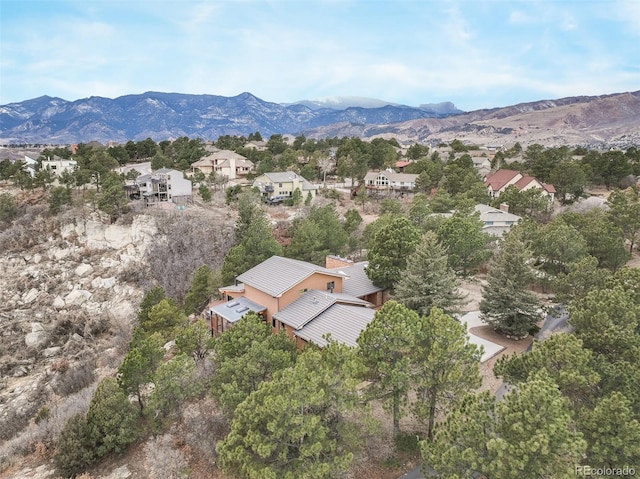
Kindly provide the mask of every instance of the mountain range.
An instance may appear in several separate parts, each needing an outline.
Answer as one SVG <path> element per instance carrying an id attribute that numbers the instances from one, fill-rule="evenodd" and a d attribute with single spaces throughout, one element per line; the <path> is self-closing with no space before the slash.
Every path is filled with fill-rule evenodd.
<path id="1" fill-rule="evenodd" d="M 291 104 L 269 103 L 247 92 L 233 97 L 153 92 L 122 96 L 114 99 L 94 97 L 72 101 L 47 96 L 0 106 L 0 144 L 65 144 L 94 141 L 105 143 L 150 138 L 157 141 L 185 136 L 215 141 L 221 135 L 246 135 L 258 131 L 265 137 L 277 133 L 298 135 L 302 133 L 310 137 L 356 136 L 364 138 L 379 137 L 394 137 L 403 142 L 431 142 L 449 141 L 455 138 L 481 144 L 506 144 L 518 141 L 522 144 L 536 142 L 549 146 L 558 144 L 627 146 L 640 144 L 640 91 L 589 97 L 584 96 L 524 103 L 506 107 L 464 112 L 456 108 L 453 103 L 426 104 L 414 107 L 358 97 L 341 97 L 316 100 L 304 100 Z"/>

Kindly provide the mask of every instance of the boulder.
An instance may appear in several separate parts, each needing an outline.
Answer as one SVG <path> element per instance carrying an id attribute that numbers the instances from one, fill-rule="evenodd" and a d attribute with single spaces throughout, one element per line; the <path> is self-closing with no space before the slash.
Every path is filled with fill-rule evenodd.
<path id="1" fill-rule="evenodd" d="M 65 308 L 65 302 L 59 295 L 57 296 L 56 296 L 52 304 L 52 307 L 57 310 L 60 310 Z"/>
<path id="2" fill-rule="evenodd" d="M 43 355 L 46 359 L 47 358 L 53 357 L 59 354 L 62 348 L 58 346 L 54 347 L 47 348 L 43 351 Z"/>
<path id="3" fill-rule="evenodd" d="M 41 349 L 43 347 L 47 344 L 49 340 L 49 336 L 47 332 L 43 330 L 39 330 L 41 331 L 36 331 L 29 333 L 25 335 L 25 345 L 29 348 Z"/>
<path id="4" fill-rule="evenodd" d="M 29 304 L 36 300 L 40 294 L 40 291 L 34 288 L 32 288 L 25 295 L 24 294 L 22 299 L 23 303 L 28 304 Z"/>
<path id="5" fill-rule="evenodd" d="M 93 267 L 90 265 L 85 263 L 81 263 L 75 270 L 75 274 L 80 277 L 83 277 L 89 274 L 93 271 Z"/>
<path id="6" fill-rule="evenodd" d="M 104 289 L 110 289 L 114 287 L 116 283 L 116 278 L 115 277 L 111 277 L 102 279 L 100 286 L 100 287 Z"/>
<path id="7" fill-rule="evenodd" d="M 80 305 L 87 301 L 93 295 L 89 291 L 77 289 L 72 291 L 65 296 L 64 300 L 66 305 Z"/>

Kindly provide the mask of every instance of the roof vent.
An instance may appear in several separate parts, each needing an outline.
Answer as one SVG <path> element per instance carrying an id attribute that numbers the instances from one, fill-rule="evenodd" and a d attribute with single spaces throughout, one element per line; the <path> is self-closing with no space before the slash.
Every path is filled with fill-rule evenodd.
<path id="1" fill-rule="evenodd" d="M 318 304 L 318 301 L 316 297 L 314 296 L 311 302 L 313 303 L 311 304 Z"/>
<path id="2" fill-rule="evenodd" d="M 248 310 L 250 310 L 248 309 L 250 308 L 245 306 L 235 310 L 236 313 L 242 313 Z"/>
<path id="3" fill-rule="evenodd" d="M 235 301 L 229 304 L 227 304 L 228 309 L 229 308 L 232 308 L 238 306 L 240 303 L 237 301 Z"/>

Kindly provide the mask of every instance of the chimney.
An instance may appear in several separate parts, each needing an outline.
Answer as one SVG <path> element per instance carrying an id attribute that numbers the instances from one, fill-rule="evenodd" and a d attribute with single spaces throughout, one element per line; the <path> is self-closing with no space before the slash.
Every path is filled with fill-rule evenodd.
<path id="1" fill-rule="evenodd" d="M 333 255 L 327 255 L 325 258 L 325 268 L 329 269 L 352 266 L 354 264 L 352 260 Z"/>
<path id="2" fill-rule="evenodd" d="M 505 203 L 501 203 L 499 206 L 499 209 L 505 212 L 509 212 L 509 205 Z"/>

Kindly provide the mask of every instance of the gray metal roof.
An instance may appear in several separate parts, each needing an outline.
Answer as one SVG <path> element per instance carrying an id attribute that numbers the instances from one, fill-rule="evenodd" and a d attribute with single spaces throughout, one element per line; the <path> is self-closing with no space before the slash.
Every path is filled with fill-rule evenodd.
<path id="1" fill-rule="evenodd" d="M 303 326 L 300 330 L 294 331 L 294 334 L 307 341 L 312 342 L 320 346 L 325 346 L 327 343 L 323 336 L 330 333 L 332 339 L 353 347 L 357 346 L 357 340 L 361 333 L 372 320 L 375 314 L 374 309 L 357 306 L 338 304 L 334 304 L 317 316 L 314 320 Z"/>
<path id="2" fill-rule="evenodd" d="M 278 312 L 272 315 L 274 318 L 296 329 L 299 329 L 309 322 L 314 320 L 319 314 L 336 303 L 337 298 L 329 293 L 316 290 L 309 290 L 293 302 Z"/>
<path id="3" fill-rule="evenodd" d="M 252 311 L 258 313 L 266 310 L 266 307 L 258 304 L 242 296 L 225 303 L 217 305 L 211 308 L 212 313 L 222 317 L 230 323 L 235 323 L 249 312 Z"/>
<path id="4" fill-rule="evenodd" d="M 484 204 L 477 204 L 474 209 L 479 212 L 481 221 L 485 222 L 490 221 L 508 221 L 517 222 L 522 218 L 519 216 Z"/>
<path id="5" fill-rule="evenodd" d="M 340 273 L 306 262 L 278 256 L 273 256 L 238 276 L 237 280 L 268 294 L 273 297 L 278 297 L 314 273 L 317 272 L 337 277 L 343 277 Z"/>
<path id="6" fill-rule="evenodd" d="M 365 261 L 356 263 L 351 266 L 335 268 L 331 270 L 340 273 L 344 275 L 342 292 L 352 296 L 359 297 L 378 292 L 383 290 L 383 288 L 375 286 L 366 274 L 365 267 L 369 264 Z"/>
<path id="7" fill-rule="evenodd" d="M 374 306 L 369 302 L 365 301 L 353 296 L 343 293 L 330 293 L 325 291 L 315 290 L 309 290 L 293 302 L 278 312 L 273 315 L 274 318 L 292 327 L 296 330 L 313 321 L 323 312 L 334 305 L 339 304 L 353 305 L 359 307 L 369 307 Z"/>

